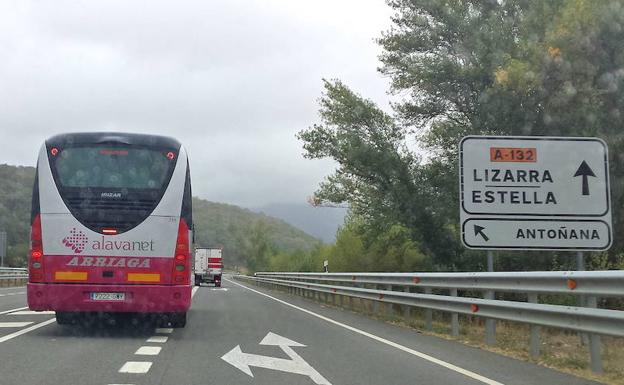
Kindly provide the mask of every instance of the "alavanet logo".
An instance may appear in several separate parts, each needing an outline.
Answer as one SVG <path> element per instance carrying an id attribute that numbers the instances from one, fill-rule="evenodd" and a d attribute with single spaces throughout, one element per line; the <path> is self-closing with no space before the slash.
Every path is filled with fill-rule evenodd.
<path id="1" fill-rule="evenodd" d="M 71 249 L 76 254 L 80 254 L 87 248 L 94 250 L 121 251 L 141 251 L 143 252 L 154 251 L 154 240 L 146 241 L 113 240 L 107 240 L 105 236 L 101 236 L 101 238 L 94 241 L 89 245 L 90 241 L 87 235 L 83 232 L 73 227 L 69 235 L 62 239 L 62 244 Z"/>
<path id="2" fill-rule="evenodd" d="M 75 229 L 77 228 L 72 228 L 69 235 L 64 238 L 62 242 L 65 246 L 72 249 L 77 254 L 82 252 L 85 248 L 88 242 L 88 237 L 82 231 Z"/>

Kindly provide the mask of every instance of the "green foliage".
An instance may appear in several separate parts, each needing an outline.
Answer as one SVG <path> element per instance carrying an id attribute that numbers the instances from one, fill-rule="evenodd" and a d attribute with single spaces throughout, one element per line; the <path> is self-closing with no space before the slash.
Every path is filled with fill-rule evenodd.
<path id="1" fill-rule="evenodd" d="M 416 242 L 433 255 L 446 255 L 448 235 L 435 212 L 431 210 L 431 197 L 427 191 L 429 187 L 425 182 L 426 172 L 418 163 L 418 158 L 405 147 L 405 133 L 390 116 L 377 107 L 374 103 L 359 96 L 339 81 L 324 81 L 325 92 L 320 101 L 320 114 L 322 123 L 300 132 L 298 136 L 303 142 L 306 158 L 332 157 L 338 164 L 338 169 L 322 183 L 316 194 L 316 200 L 340 203 L 348 202 L 353 214 L 363 220 L 361 225 L 367 227 L 371 234 L 379 234 L 395 224 L 404 226 Z"/>
<path id="2" fill-rule="evenodd" d="M 239 267 L 266 268 L 269 256 L 276 252 L 292 252 L 296 250 L 309 251 L 319 247 L 320 241 L 281 220 L 231 205 L 211 202 L 193 197 L 193 210 L 196 234 L 196 246 L 224 246 L 224 262 L 227 267 Z M 35 169 L 31 167 L 0 165 L 0 230 L 7 231 L 8 245 L 6 265 L 21 267 L 26 266 L 29 241 L 31 198 Z"/>
<path id="3" fill-rule="evenodd" d="M 391 92 L 402 97 L 393 107 L 397 117 L 388 115 L 370 101 L 360 97 L 339 81 L 324 81 L 326 91 L 320 101 L 321 123 L 299 133 L 308 158 L 332 158 L 339 164 L 336 172 L 321 183 L 317 196 L 319 200 L 339 203 L 347 202 L 358 220 L 355 233 L 348 226 L 340 232 L 336 247 L 344 257 L 336 262 L 339 269 L 358 270 L 370 265 L 368 252 L 376 252 L 377 268 L 403 270 L 419 264 L 418 253 L 411 257 L 399 252 L 407 241 L 430 261 L 429 268 L 439 270 L 474 270 L 483 268 L 483 253 L 466 250 L 461 246 L 458 212 L 458 171 L 457 146 L 462 137 L 469 134 L 576 136 L 597 136 L 608 142 L 610 150 L 610 168 L 615 235 L 624 222 L 624 140 L 622 133 L 624 97 L 624 5 L 621 1 L 561 0 L 544 1 L 406 0 L 388 0 L 389 6 L 394 9 L 393 25 L 378 41 L 382 48 L 380 72 L 391 79 Z M 539 257 L 529 253 L 508 253 L 499 257 L 497 269 L 526 270 L 529 257 L 531 269 L 574 268 L 573 259 L 567 253 L 544 253 Z M 624 238 L 617 236 L 610 252 L 590 257 L 588 265 L 598 267 L 619 266 L 624 244 Z M 424 163 L 405 145 L 415 138 L 429 155 Z"/>

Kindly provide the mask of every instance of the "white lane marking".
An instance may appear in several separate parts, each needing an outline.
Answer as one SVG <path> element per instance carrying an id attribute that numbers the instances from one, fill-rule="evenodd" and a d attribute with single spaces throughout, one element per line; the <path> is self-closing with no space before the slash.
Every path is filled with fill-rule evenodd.
<path id="1" fill-rule="evenodd" d="M 11 334 L 0 337 L 0 343 L 4 342 L 19 336 L 27 333 L 36 329 L 43 327 L 52 323 L 55 322 L 55 318 L 50 319 L 29 327 L 18 331 Z"/>
<path id="2" fill-rule="evenodd" d="M 228 288 L 211 288 L 211 291 L 228 291 Z"/>
<path id="3" fill-rule="evenodd" d="M 0 312 L 0 315 L 6 314 L 22 310 L 27 309 L 29 308 L 27 307 L 19 307 L 21 308 L 17 308 L 4 311 Z"/>
<path id="4" fill-rule="evenodd" d="M 194 286 L 192 290 L 191 298 L 193 298 L 198 290 L 199 288 L 198 286 Z"/>
<path id="5" fill-rule="evenodd" d="M 166 343 L 168 339 L 168 337 L 166 336 L 152 336 L 146 340 L 146 342 L 151 343 Z"/>
<path id="6" fill-rule="evenodd" d="M 147 373 L 152 365 L 152 362 L 146 362 L 128 361 L 119 369 L 119 373 L 127 373 L 142 374 Z"/>
<path id="7" fill-rule="evenodd" d="M 13 315 L 52 315 L 56 313 L 53 311 L 35 311 L 25 310 L 23 311 L 17 311 L 10 314 Z"/>
<path id="8" fill-rule="evenodd" d="M 172 333 L 174 329 L 172 328 L 156 328 L 155 331 L 157 333 L 166 334 L 170 334 Z"/>
<path id="9" fill-rule="evenodd" d="M 332 319 L 311 311 L 292 304 L 233 281 L 225 279 L 227 281 L 251 291 L 308 314 L 333 324 L 362 335 L 395 348 L 403 351 L 453 371 L 489 385 L 504 385 L 501 383 L 471 371 L 462 368 L 424 353 L 415 350 L 383 338 Z"/>
<path id="10" fill-rule="evenodd" d="M 135 355 L 158 355 L 163 347 L 155 346 L 141 346 L 135 353 Z"/>
<path id="11" fill-rule="evenodd" d="M 24 294 L 27 292 L 17 292 L 13 293 L 10 293 L 2 294 L 2 296 L 8 296 L 17 295 Z"/>
<path id="12" fill-rule="evenodd" d="M 135 385 L 133 384 L 107 384 L 110 385 Z"/>
<path id="13" fill-rule="evenodd" d="M 0 291 L 11 290 L 13 290 L 25 288 L 24 286 L 16 286 L 12 287 L 0 288 Z"/>
<path id="14" fill-rule="evenodd" d="M 10 328 L 23 327 L 31 324 L 34 322 L 0 322 L 0 328 Z"/>
<path id="15" fill-rule="evenodd" d="M 318 385 L 332 385 L 290 347 L 306 347 L 304 345 L 273 333 L 269 332 L 260 343 L 260 345 L 266 345 L 279 346 L 291 359 L 286 359 L 247 353 L 242 352 L 239 344 L 220 358 L 242 371 L 251 377 L 253 376 L 250 366 L 258 367 L 297 374 L 308 376 Z"/>

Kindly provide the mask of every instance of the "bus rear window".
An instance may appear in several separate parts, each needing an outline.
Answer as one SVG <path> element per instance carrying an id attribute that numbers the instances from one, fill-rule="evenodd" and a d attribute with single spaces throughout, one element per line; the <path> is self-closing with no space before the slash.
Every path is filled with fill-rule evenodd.
<path id="1" fill-rule="evenodd" d="M 98 146 L 96 147 L 72 147 L 61 149 L 54 157 L 52 162 L 57 178 L 57 183 L 64 187 L 120 188 L 143 189 L 161 189 L 167 182 L 175 163 L 175 157 L 171 157 L 172 151 L 149 149 L 134 148 L 104 147 Z"/>

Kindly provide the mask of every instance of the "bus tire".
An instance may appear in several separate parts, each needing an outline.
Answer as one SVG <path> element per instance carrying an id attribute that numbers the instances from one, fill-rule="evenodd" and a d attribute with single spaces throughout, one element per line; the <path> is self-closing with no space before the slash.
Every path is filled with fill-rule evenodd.
<path id="1" fill-rule="evenodd" d="M 187 318 L 187 313 L 185 312 L 183 313 L 172 313 L 171 318 L 171 326 L 175 328 L 183 328 L 186 326 Z"/>
<path id="2" fill-rule="evenodd" d="M 74 314 L 69 312 L 57 312 L 59 311 L 55 312 L 56 321 L 58 325 L 67 325 L 72 324 L 75 319 Z"/>

